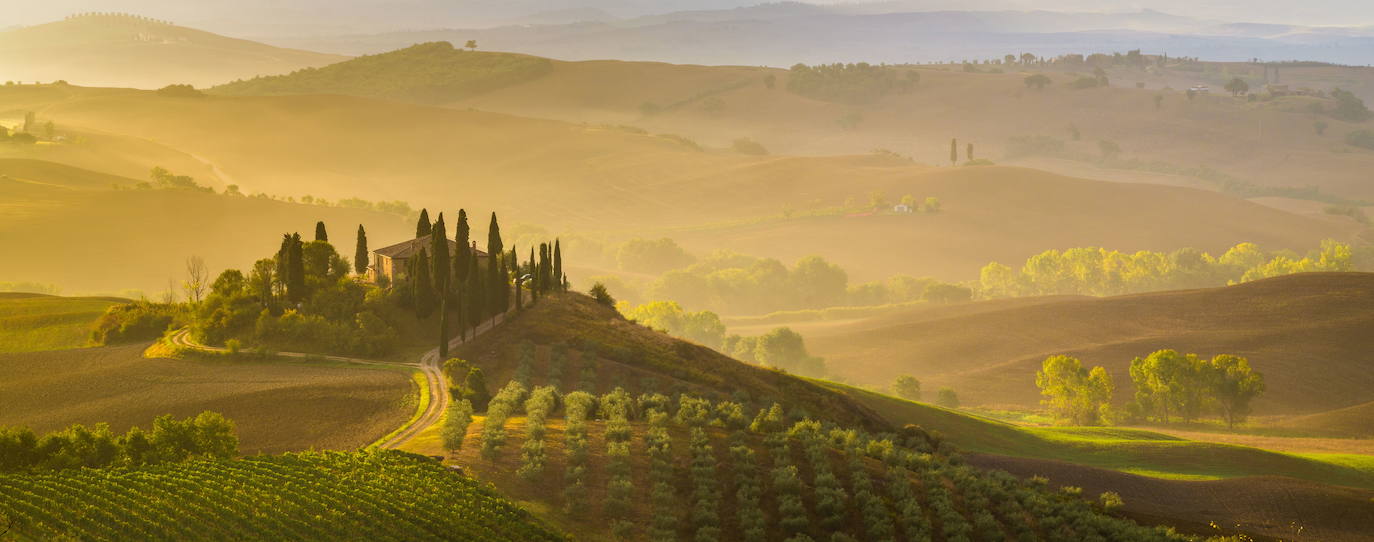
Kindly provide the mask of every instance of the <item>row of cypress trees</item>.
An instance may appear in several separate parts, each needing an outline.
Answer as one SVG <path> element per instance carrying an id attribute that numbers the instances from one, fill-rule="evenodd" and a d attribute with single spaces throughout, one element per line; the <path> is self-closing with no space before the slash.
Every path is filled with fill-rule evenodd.
<path id="1" fill-rule="evenodd" d="M 459 333 L 465 337 L 470 330 L 474 333 L 481 324 L 511 310 L 522 310 L 526 304 L 522 296 L 527 287 L 535 303 L 542 294 L 566 290 L 567 283 L 562 264 L 561 242 L 540 243 L 537 259 L 532 247 L 528 261 L 521 262 L 516 247 L 505 250 L 496 213 L 491 214 L 488 230 L 486 269 L 479 265 L 479 254 L 473 240 L 466 210 L 460 208 L 454 230 L 455 251 L 450 255 L 447 226 L 442 213 L 431 223 L 427 209 L 422 209 L 416 223 L 416 238 L 429 237 L 430 246 L 410 261 L 410 281 L 417 317 L 426 318 L 437 308 L 440 313 L 440 356 L 446 358 L 450 313 L 457 315 Z M 365 251 L 365 233 L 359 228 L 359 255 Z"/>

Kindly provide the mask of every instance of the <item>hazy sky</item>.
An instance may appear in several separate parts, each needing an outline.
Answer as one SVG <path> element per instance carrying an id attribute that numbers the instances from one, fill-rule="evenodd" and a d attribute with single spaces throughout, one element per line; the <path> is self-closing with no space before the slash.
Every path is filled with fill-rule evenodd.
<path id="1" fill-rule="evenodd" d="M 596 8 L 621 17 L 695 9 L 715 9 L 757 4 L 762 0 L 233 0 L 49 0 L 41 2 L 0 1 L 7 5 L 0 9 L 0 27 L 35 24 L 54 20 L 75 12 L 94 11 L 130 12 L 215 31 L 249 35 L 311 33 L 370 32 L 405 29 L 477 26 L 494 24 L 537 12 Z M 1196 0 L 893 0 L 881 3 L 900 11 L 969 10 L 1133 11 L 1148 8 L 1175 14 L 1219 19 L 1229 21 L 1321 25 L 1374 25 L 1374 2 L 1355 0 L 1209 0 L 1200 3 Z M 868 3 L 843 0 L 812 0 L 817 4 Z"/>

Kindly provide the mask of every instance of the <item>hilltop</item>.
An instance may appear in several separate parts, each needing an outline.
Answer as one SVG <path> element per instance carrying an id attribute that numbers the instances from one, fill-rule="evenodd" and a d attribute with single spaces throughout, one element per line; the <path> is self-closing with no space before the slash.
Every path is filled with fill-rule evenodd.
<path id="1" fill-rule="evenodd" d="M 0 32 L 0 63 L 7 67 L 5 77 L 13 80 L 46 82 L 61 80 L 80 85 L 123 87 L 158 88 L 171 84 L 190 84 L 201 87 L 252 76 L 276 74 L 337 62 L 348 57 L 275 47 L 242 39 L 235 39 L 139 16 L 115 14 L 84 14 L 49 23 Z"/>
<path id="2" fill-rule="evenodd" d="M 220 85 L 210 90 L 214 93 L 232 95 L 339 94 L 427 103 L 442 102 L 479 94 L 540 77 L 548 71 L 551 63 L 546 59 L 521 55 L 457 50 L 446 41 L 418 45 L 384 54 L 365 56 L 318 68 L 300 70 L 287 75 L 266 76 Z"/>
<path id="3" fill-rule="evenodd" d="M 794 91 L 795 71 L 763 67 L 686 65 L 612 60 L 564 61 L 501 53 L 466 54 L 444 48 L 440 42 L 372 56 L 330 67 L 220 87 L 219 92 L 235 94 L 325 93 L 389 98 L 576 122 L 634 126 L 651 132 L 682 133 L 708 146 L 725 147 L 738 138 L 751 137 L 773 152 L 808 155 L 854 154 L 885 148 L 923 163 L 947 164 L 950 138 L 976 145 L 976 156 L 1094 178 L 1202 187 L 1243 196 L 1291 196 L 1328 202 L 1344 199 L 1374 200 L 1360 172 L 1374 166 L 1374 152 L 1347 144 L 1345 134 L 1369 128 L 1368 121 L 1334 116 L 1335 100 L 1326 93 L 1341 87 L 1374 102 L 1374 69 L 1324 65 L 1277 65 L 1286 89 L 1311 88 L 1307 95 L 1270 95 L 1263 89 L 1272 76 L 1269 64 L 1174 61 L 1161 67 L 1107 64 L 1108 86 L 1076 87 L 1095 68 L 1090 65 L 973 64 L 970 71 L 953 64 L 906 64 L 872 67 L 875 72 L 914 80 L 910 88 L 850 101 Z M 1248 80 L 1256 101 L 1223 96 L 1220 89 L 1232 76 Z M 1217 95 L 1188 96 L 1186 87 L 1207 83 L 1218 89 Z M 1035 73 L 1049 77 L 1047 87 L 1033 90 L 1024 80 Z M 864 81 L 836 81 L 840 88 L 862 87 Z M 373 82 L 358 74 L 387 74 Z"/>
<path id="4" fill-rule="evenodd" d="M 1265 377 L 1268 391 L 1254 403 L 1259 414 L 1313 413 L 1370 402 L 1373 382 L 1367 367 L 1372 340 L 1365 332 L 1374 322 L 1367 308 L 1374 299 L 1374 273 L 1305 273 L 1220 288 L 1163 292 L 1102 298 L 1056 297 L 1010 299 L 898 311 L 853 321 L 795 325 L 806 337 L 811 351 L 824 357 L 841 377 L 868 384 L 888 386 L 899 374 L 915 374 L 930 389 L 952 385 L 964 404 L 1035 408 L 1040 398 L 1033 376 L 1048 355 L 1068 354 L 1108 369 L 1120 390 L 1130 390 L 1129 360 L 1164 348 L 1210 356 L 1223 353 L 1245 356 Z M 1129 392 L 1120 392 L 1117 399 L 1129 399 Z"/>

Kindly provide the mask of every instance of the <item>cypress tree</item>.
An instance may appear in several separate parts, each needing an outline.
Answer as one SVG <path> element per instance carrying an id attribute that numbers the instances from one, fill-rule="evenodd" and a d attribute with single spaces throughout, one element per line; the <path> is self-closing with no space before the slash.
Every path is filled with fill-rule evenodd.
<path id="1" fill-rule="evenodd" d="M 504 312 L 504 307 L 500 306 L 504 298 L 503 291 L 506 282 L 502 274 L 505 266 L 501 262 L 504 250 L 496 213 L 492 212 L 488 232 L 488 241 L 487 250 L 489 259 L 488 264 L 488 276 L 486 280 L 487 296 L 485 301 L 487 310 L 486 315 L 494 317 L 498 313 Z"/>
<path id="2" fill-rule="evenodd" d="M 427 210 L 422 208 L 416 226 L 416 239 L 420 238 L 430 234 L 431 228 L 431 224 Z"/>
<path id="3" fill-rule="evenodd" d="M 365 229 L 360 223 L 357 233 L 357 242 L 355 252 L 354 268 L 356 273 L 360 275 L 366 272 L 368 266 L 369 254 Z"/>
<path id="4" fill-rule="evenodd" d="M 434 292 L 430 272 L 430 260 L 426 251 L 421 249 L 414 267 L 413 288 L 416 314 L 417 318 L 423 319 L 428 317 L 432 314 L 434 306 Z"/>
<path id="5" fill-rule="evenodd" d="M 448 359 L 448 301 L 446 296 L 442 296 L 440 300 L 439 350 L 439 359 Z M 447 267 L 446 263 L 442 264 Z"/>
<path id="6" fill-rule="evenodd" d="M 515 307 L 516 311 L 523 311 L 522 272 L 518 257 L 518 252 L 514 246 L 509 253 L 509 260 L 513 263 L 514 267 L 513 278 L 512 282 L 515 300 Z"/>
<path id="7" fill-rule="evenodd" d="M 454 275 L 459 285 L 465 285 L 468 271 L 470 255 L 470 228 L 466 211 L 460 208 L 455 226 L 455 234 L 456 252 L 453 256 Z"/>
<path id="8" fill-rule="evenodd" d="M 530 280 L 531 300 L 532 304 L 537 302 L 539 298 L 538 279 L 535 272 L 535 255 L 534 248 L 531 246 L 530 253 L 530 257 L 528 263 L 528 273 L 530 276 Z"/>
<path id="9" fill-rule="evenodd" d="M 505 314 L 509 309 L 509 268 L 506 262 L 504 251 L 500 256 L 498 263 L 499 270 L 497 274 L 497 280 L 493 285 L 493 295 L 495 299 L 495 307 L 493 307 L 493 315 L 498 314 Z"/>
<path id="10" fill-rule="evenodd" d="M 467 304 L 468 312 L 467 317 L 468 325 L 475 331 L 483 319 L 484 313 L 484 301 L 485 295 L 481 273 L 478 272 L 477 257 L 470 257 L 469 264 L 467 294 Z"/>
<path id="11" fill-rule="evenodd" d="M 290 238 L 290 247 L 288 251 L 288 263 L 287 267 L 288 277 L 286 284 L 288 298 L 293 304 L 298 303 L 306 297 L 306 287 L 303 254 L 303 245 L 299 234 L 294 232 Z"/>
<path id="12" fill-rule="evenodd" d="M 451 270 L 449 248 L 447 242 L 447 232 L 443 215 L 441 212 L 431 231 L 431 250 L 433 254 L 432 264 L 432 278 L 435 290 L 441 298 L 447 298 L 450 284 L 449 278 Z"/>
<path id="13" fill-rule="evenodd" d="M 290 252 L 292 244 L 290 234 L 283 234 L 283 239 L 275 259 L 275 271 L 274 284 L 279 296 L 285 295 L 290 274 L 289 272 Z"/>
<path id="14" fill-rule="evenodd" d="M 497 218 L 496 213 L 492 212 L 488 232 L 488 241 L 487 252 L 491 255 L 500 255 L 504 250 Z"/>
<path id="15" fill-rule="evenodd" d="M 328 236 L 325 225 L 324 221 L 317 221 L 315 228 L 315 234 L 314 241 L 328 241 Z"/>
<path id="16" fill-rule="evenodd" d="M 958 158 L 958 151 L 957 138 L 952 138 L 951 141 L 950 154 L 950 158 L 952 165 L 956 165 Z"/>
<path id="17" fill-rule="evenodd" d="M 564 290 L 562 278 L 564 276 L 562 268 L 561 248 L 561 244 L 560 240 L 556 238 L 554 247 L 553 260 L 553 270 L 554 276 L 560 278 L 559 284 L 557 289 L 561 291 Z"/>
<path id="18" fill-rule="evenodd" d="M 971 161 L 974 159 L 974 147 L 973 143 L 967 143 L 966 150 L 966 160 Z"/>

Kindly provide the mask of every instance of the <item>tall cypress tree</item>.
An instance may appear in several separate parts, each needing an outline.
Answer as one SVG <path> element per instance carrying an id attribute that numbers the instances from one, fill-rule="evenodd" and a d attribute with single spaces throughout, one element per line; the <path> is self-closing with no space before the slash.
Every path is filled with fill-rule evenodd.
<path id="1" fill-rule="evenodd" d="M 528 272 L 530 276 L 530 281 L 531 299 L 532 303 L 537 303 L 539 298 L 538 279 L 535 272 L 535 255 L 534 248 L 531 246 L 530 253 L 530 257 L 528 263 Z"/>
<path id="2" fill-rule="evenodd" d="M 468 314 L 467 315 L 468 325 L 475 331 L 483 319 L 484 315 L 484 303 L 485 293 L 483 286 L 482 274 L 478 272 L 477 257 L 469 257 L 468 285 L 466 289 Z"/>
<path id="3" fill-rule="evenodd" d="M 420 238 L 430 234 L 431 228 L 431 224 L 427 210 L 422 208 L 416 226 L 416 239 Z"/>
<path id="4" fill-rule="evenodd" d="M 370 253 L 368 249 L 366 234 L 364 227 L 360 223 L 357 233 L 357 242 L 355 250 L 355 255 L 354 268 L 356 273 L 360 275 L 366 272 Z"/>
<path id="5" fill-rule="evenodd" d="M 502 262 L 504 249 L 496 213 L 492 212 L 488 232 L 488 277 L 486 278 L 487 294 L 486 300 L 487 316 L 493 316 L 504 311 L 504 307 L 500 306 L 504 298 L 503 291 L 506 286 L 506 280 L 502 275 L 504 268 Z"/>
<path id="6" fill-rule="evenodd" d="M 560 291 L 564 291 L 562 277 L 564 276 L 563 271 L 561 252 L 561 245 L 560 240 L 556 238 L 554 247 L 553 260 L 553 273 L 557 280 L 559 281 L 556 289 Z"/>
<path id="7" fill-rule="evenodd" d="M 958 158 L 958 151 L 957 138 L 952 138 L 951 141 L 950 154 L 950 158 L 952 165 L 956 165 Z"/>
<path id="8" fill-rule="evenodd" d="M 512 285 L 514 292 L 515 308 L 518 312 L 523 309 L 522 275 L 521 265 L 518 258 L 518 252 L 514 245 L 508 255 L 508 257 L 514 267 L 512 275 Z"/>
<path id="9" fill-rule="evenodd" d="M 307 296 L 306 289 L 305 274 L 303 254 L 303 245 L 299 233 L 293 233 L 290 239 L 290 248 L 288 252 L 288 263 L 287 267 L 288 279 L 286 283 L 288 299 L 294 304 L 303 300 Z"/>
<path id="10" fill-rule="evenodd" d="M 432 278 L 436 293 L 442 298 L 446 298 L 449 292 L 451 268 L 446 226 L 444 220 L 443 213 L 440 213 L 431 231 L 431 249 L 433 256 L 431 261 L 432 267 Z"/>
<path id="11" fill-rule="evenodd" d="M 317 221 L 315 228 L 315 234 L 314 241 L 328 241 L 328 236 L 325 225 L 324 221 Z"/>
<path id="12" fill-rule="evenodd" d="M 414 266 L 413 289 L 416 317 L 422 319 L 427 318 L 433 313 L 435 297 L 430 272 L 430 260 L 426 250 L 421 250 Z"/>
<path id="13" fill-rule="evenodd" d="M 455 234 L 456 252 L 453 256 L 454 276 L 459 284 L 465 286 L 469 264 L 470 254 L 470 228 L 466 211 L 460 208 L 455 226 Z"/>
<path id="14" fill-rule="evenodd" d="M 278 296 L 285 296 L 290 274 L 289 269 L 290 257 L 290 253 L 292 242 L 290 234 L 283 234 L 283 239 L 275 259 L 275 270 L 274 285 Z"/>

